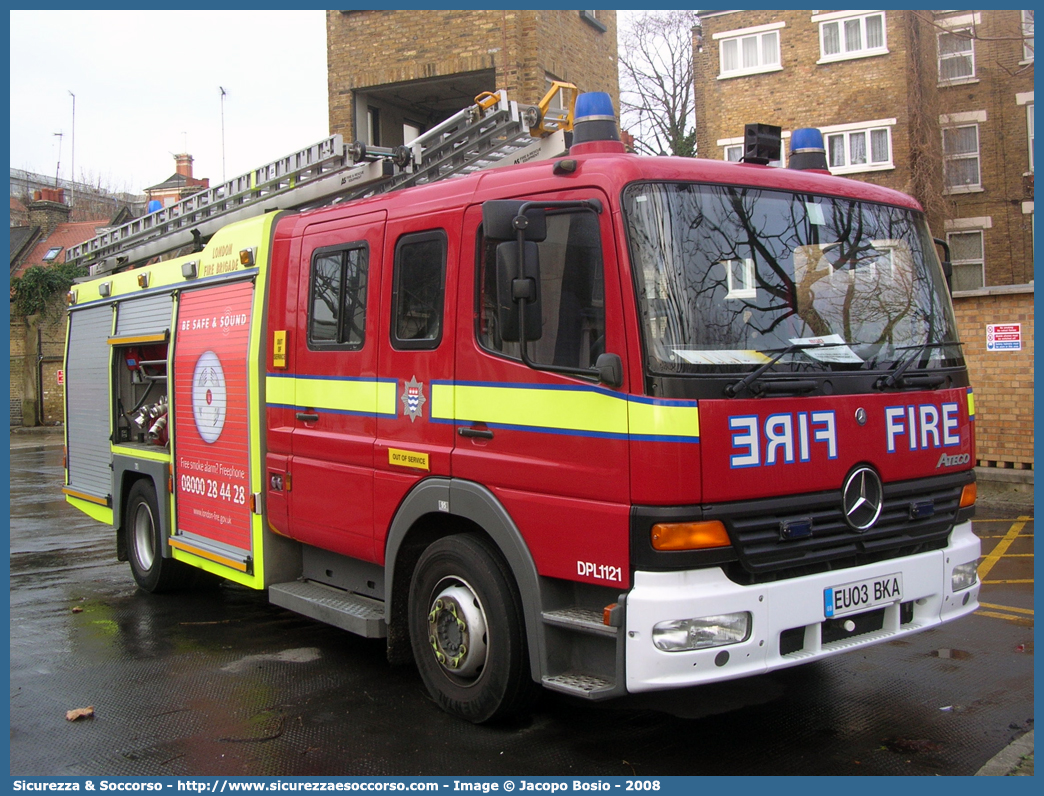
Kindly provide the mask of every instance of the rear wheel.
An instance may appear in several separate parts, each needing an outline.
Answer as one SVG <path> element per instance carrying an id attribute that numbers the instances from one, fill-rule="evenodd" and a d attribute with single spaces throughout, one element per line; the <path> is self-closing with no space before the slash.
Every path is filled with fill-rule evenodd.
<path id="1" fill-rule="evenodd" d="M 533 690 L 525 638 L 521 601 L 510 572 L 499 553 L 485 538 L 471 533 L 442 538 L 427 548 L 418 561 L 410 588 L 409 611 L 411 643 L 420 674 L 433 698 L 446 711 L 477 724 L 513 716 L 527 707 Z"/>
<path id="2" fill-rule="evenodd" d="M 155 490 L 150 481 L 143 479 L 134 483 L 129 492 L 124 514 L 123 525 L 127 553 L 134 579 L 141 589 L 153 593 L 158 593 L 175 590 L 193 585 L 206 575 L 180 562 L 162 555 L 163 545 L 157 500 Z"/>

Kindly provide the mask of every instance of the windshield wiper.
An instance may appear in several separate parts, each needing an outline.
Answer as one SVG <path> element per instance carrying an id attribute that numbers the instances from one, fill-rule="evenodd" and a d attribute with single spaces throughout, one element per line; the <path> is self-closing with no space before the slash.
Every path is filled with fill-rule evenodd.
<path id="1" fill-rule="evenodd" d="M 756 395 L 758 391 L 753 388 L 756 383 L 765 372 L 785 356 L 796 351 L 803 351 L 808 349 L 838 347 L 845 345 L 845 343 L 794 343 L 782 349 L 767 349 L 761 353 L 777 352 L 774 357 L 739 381 L 726 386 L 724 390 L 725 395 L 730 398 L 734 397 L 744 389 L 748 389 Z M 802 382 L 799 386 L 803 392 L 806 385 Z"/>
<path id="2" fill-rule="evenodd" d="M 881 390 L 891 388 L 897 385 L 901 387 L 906 385 L 907 380 L 901 381 L 905 371 L 929 349 L 952 345 L 963 346 L 960 341 L 943 341 L 941 342 L 927 342 L 923 344 L 897 347 L 896 351 L 913 348 L 918 348 L 915 353 L 899 360 L 894 371 L 887 376 L 883 376 L 877 379 L 874 384 L 875 389 Z M 944 382 L 943 376 L 922 377 L 923 386 L 935 386 Z"/>

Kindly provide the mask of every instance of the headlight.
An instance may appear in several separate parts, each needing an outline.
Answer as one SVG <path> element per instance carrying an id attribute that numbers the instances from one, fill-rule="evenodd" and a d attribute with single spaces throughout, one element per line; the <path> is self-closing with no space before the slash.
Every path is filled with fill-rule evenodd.
<path id="1" fill-rule="evenodd" d="M 975 561 L 955 566 L 952 573 L 951 586 L 953 592 L 958 592 L 971 587 L 977 583 L 977 565 Z"/>
<path id="2" fill-rule="evenodd" d="M 750 637 L 751 625 L 751 615 L 748 611 L 730 614 L 661 622 L 654 626 L 652 635 L 654 644 L 658 649 L 669 652 L 701 649 L 721 646 L 743 642 Z"/>

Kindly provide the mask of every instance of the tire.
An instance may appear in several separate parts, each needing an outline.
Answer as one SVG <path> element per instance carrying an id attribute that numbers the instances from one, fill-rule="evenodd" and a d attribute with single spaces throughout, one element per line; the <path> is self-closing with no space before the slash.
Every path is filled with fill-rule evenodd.
<path id="1" fill-rule="evenodd" d="M 473 534 L 461 534 L 438 539 L 423 552 L 414 571 L 409 594 L 409 628 L 415 663 L 430 694 L 444 711 L 477 724 L 505 719 L 525 711 L 535 691 L 531 678 L 521 601 L 510 571 L 495 547 L 483 537 Z"/>
<path id="2" fill-rule="evenodd" d="M 171 558 L 162 557 L 163 543 L 156 493 L 151 481 L 141 478 L 133 484 L 128 495 L 123 518 L 123 529 L 127 555 L 134 579 L 140 588 L 151 593 L 160 593 L 178 590 L 195 584 L 198 580 L 197 570 Z"/>

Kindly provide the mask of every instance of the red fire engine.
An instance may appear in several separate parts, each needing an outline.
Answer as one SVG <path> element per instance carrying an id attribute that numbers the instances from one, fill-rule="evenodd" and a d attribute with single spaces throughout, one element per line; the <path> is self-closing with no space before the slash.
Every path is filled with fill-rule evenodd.
<path id="1" fill-rule="evenodd" d="M 439 706 L 474 722 L 522 710 L 534 684 L 591 699 L 744 677 L 891 640 L 966 615 L 977 608 L 973 400 L 941 262 L 919 205 L 898 192 L 828 174 L 817 131 L 794 131 L 788 168 L 776 168 L 779 129 L 750 126 L 744 163 L 629 155 L 619 140 L 606 95 L 580 95 L 572 115 L 518 105 L 491 94 L 406 147 L 380 151 L 331 139 L 94 239 L 71 253 L 94 273 L 71 291 L 67 358 L 67 501 L 116 530 L 117 553 L 147 592 L 168 591 L 215 575 L 266 592 L 273 603 L 365 636 L 386 638 L 391 661 L 414 661 Z M 154 263 L 157 253 L 194 243 L 192 254 Z"/>

